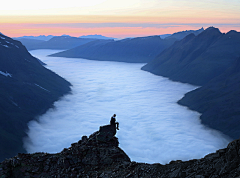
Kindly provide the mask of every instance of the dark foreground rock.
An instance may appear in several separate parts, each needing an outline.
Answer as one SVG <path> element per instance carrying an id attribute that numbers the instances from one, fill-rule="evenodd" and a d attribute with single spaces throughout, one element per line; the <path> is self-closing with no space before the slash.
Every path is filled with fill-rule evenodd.
<path id="1" fill-rule="evenodd" d="M 73 143 L 70 148 L 65 148 L 62 152 L 55 154 L 42 153 L 26 154 L 20 154 L 4 161 L 0 165 L 0 178 L 9 177 L 16 178 L 27 177 L 77 177 L 90 178 L 94 177 L 105 178 L 112 177 L 135 178 L 143 177 L 152 178 L 156 177 L 169 178 L 223 178 L 236 177 L 240 176 L 240 140 L 236 140 L 232 142 L 224 149 L 219 150 L 214 153 L 207 155 L 201 159 L 196 159 L 184 162 L 180 160 L 172 161 L 167 165 L 138 163 L 130 160 L 130 159 L 122 149 L 118 147 L 119 143 L 117 138 L 114 136 L 107 141 L 101 141 L 98 139 L 98 135 L 111 134 L 112 130 L 102 133 L 101 128 L 100 131 L 94 133 L 88 137 L 84 135 L 81 140 L 76 143 Z"/>

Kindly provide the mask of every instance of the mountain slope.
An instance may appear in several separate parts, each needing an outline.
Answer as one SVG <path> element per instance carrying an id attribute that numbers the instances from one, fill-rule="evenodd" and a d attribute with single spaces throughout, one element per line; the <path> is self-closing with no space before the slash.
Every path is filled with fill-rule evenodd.
<path id="1" fill-rule="evenodd" d="M 202 85 L 224 72 L 234 61 L 240 55 L 240 51 L 238 50 L 240 46 L 240 33 L 235 31 L 231 31 L 226 34 L 222 34 L 218 29 L 211 27 L 203 32 L 197 36 L 195 36 L 192 34 L 180 41 L 175 43 L 175 44 L 163 52 L 157 57 L 152 61 L 143 67 L 142 69 L 153 73 L 159 75 L 165 76 L 173 80 L 178 81 L 190 83 L 196 85 Z"/>
<path id="2" fill-rule="evenodd" d="M 53 103 L 66 93 L 70 92 L 70 83 L 65 80 L 51 71 L 42 66 L 38 59 L 32 56 L 20 42 L 3 35 L 0 35 L 0 85 L 1 83 L 0 93 L 0 160 L 10 156 L 12 156 L 19 152 L 24 152 L 22 141 L 22 137 L 26 136 L 27 124 L 30 120 L 33 120 L 36 116 L 44 113 L 51 107 Z"/>
<path id="3" fill-rule="evenodd" d="M 217 77 L 212 80 L 207 84 L 197 89 L 186 94 L 178 103 L 182 105 L 187 106 L 191 109 L 202 113 L 201 117 L 202 123 L 210 127 L 221 131 L 225 134 L 235 139 L 238 139 L 240 135 L 240 100 L 239 102 L 240 94 L 240 57 L 233 63 L 233 65 L 226 70 L 223 74 Z"/>
<path id="4" fill-rule="evenodd" d="M 151 36 L 149 37 L 143 37 L 128 39 L 118 40 L 120 41 L 114 41 L 106 43 L 92 42 L 72 49 L 51 55 L 49 56 L 60 57 L 83 58 L 95 60 L 110 61 L 133 62 L 145 63 L 153 59 L 162 51 L 166 48 L 170 46 L 174 43 L 175 39 L 170 39 L 168 40 L 162 39 L 158 36 Z"/>

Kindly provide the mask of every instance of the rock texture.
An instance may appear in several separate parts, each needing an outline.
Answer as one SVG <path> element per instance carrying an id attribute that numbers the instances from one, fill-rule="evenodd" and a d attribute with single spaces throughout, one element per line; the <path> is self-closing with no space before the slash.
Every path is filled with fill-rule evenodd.
<path id="1" fill-rule="evenodd" d="M 224 149 L 218 150 L 214 153 L 208 154 L 204 158 L 185 161 L 178 160 L 172 161 L 168 164 L 162 165 L 158 163 L 152 164 L 139 163 L 132 161 L 122 149 L 118 147 L 119 143 L 117 138 L 113 136 L 108 140 L 103 141 L 98 139 L 98 134 L 104 134 L 101 129 L 88 137 L 84 135 L 81 140 L 76 143 L 73 143 L 70 148 L 65 148 L 62 152 L 55 154 L 42 153 L 26 154 L 19 154 L 13 158 L 7 159 L 0 164 L 0 177 L 3 178 L 9 177 L 13 178 L 32 177 L 55 177 L 64 178 L 73 177 L 94 178 L 92 177 L 107 178 L 113 177 L 122 178 L 170 178 L 219 178 L 240 177 L 240 140 L 236 140 L 232 142 Z M 109 133 L 113 133 L 111 129 L 107 129 Z"/>

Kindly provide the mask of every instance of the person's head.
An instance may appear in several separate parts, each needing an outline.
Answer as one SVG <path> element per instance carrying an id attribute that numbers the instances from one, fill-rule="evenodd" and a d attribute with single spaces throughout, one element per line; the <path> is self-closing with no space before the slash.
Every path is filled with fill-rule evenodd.
<path id="1" fill-rule="evenodd" d="M 114 114 L 113 117 L 116 117 L 116 114 Z"/>

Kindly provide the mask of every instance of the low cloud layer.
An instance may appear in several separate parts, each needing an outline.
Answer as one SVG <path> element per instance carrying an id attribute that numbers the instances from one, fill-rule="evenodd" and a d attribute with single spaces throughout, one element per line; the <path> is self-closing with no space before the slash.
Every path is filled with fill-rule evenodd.
<path id="1" fill-rule="evenodd" d="M 65 96 L 59 101 L 55 103 L 55 109 L 51 109 L 36 121 L 31 121 L 29 124 L 28 138 L 25 139 L 25 146 L 28 152 L 43 152 L 56 153 L 71 145 L 71 143 L 76 142 L 84 135 L 89 135 L 99 129 L 99 126 L 109 124 L 110 118 L 115 112 L 117 115 L 117 120 L 120 124 L 120 129 L 117 134 L 121 147 L 129 156 L 133 161 L 153 163 L 167 163 L 172 160 L 187 160 L 196 158 L 200 158 L 209 153 L 226 146 L 229 140 L 218 132 L 207 128 L 200 124 L 199 113 L 191 111 L 184 107 L 177 105 L 176 102 L 187 92 L 196 88 L 190 85 L 173 82 L 165 78 L 153 75 L 140 69 L 143 64 L 132 64 L 113 62 L 92 61 L 83 59 L 77 59 L 44 57 L 54 51 L 50 50 L 37 50 L 30 52 L 34 55 L 47 63 L 49 68 L 68 80 L 73 84 L 73 94 Z"/>

